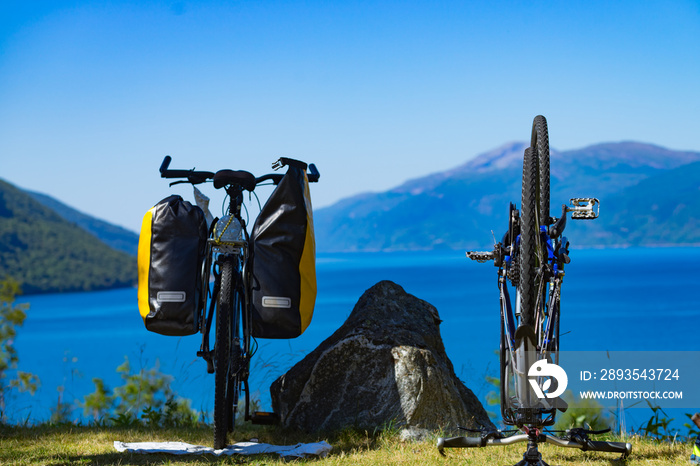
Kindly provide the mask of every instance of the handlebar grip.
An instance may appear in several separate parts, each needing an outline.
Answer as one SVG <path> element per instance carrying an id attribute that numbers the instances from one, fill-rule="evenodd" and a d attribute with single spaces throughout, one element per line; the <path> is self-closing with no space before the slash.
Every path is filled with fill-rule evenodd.
<path id="1" fill-rule="evenodd" d="M 214 175 L 207 172 L 203 172 L 199 173 L 192 170 L 178 170 L 174 169 L 172 170 L 168 169 L 172 159 L 168 154 L 164 159 L 159 170 L 162 178 L 188 178 L 194 175 L 201 175 L 203 174 L 210 177 Z"/>
<path id="2" fill-rule="evenodd" d="M 320 178 L 320 174 L 315 164 L 311 163 L 308 167 L 310 174 L 309 172 L 308 178 L 309 182 L 318 182 L 319 178 Z"/>
<path id="3" fill-rule="evenodd" d="M 614 442 L 600 441 L 588 441 L 586 447 L 583 451 L 591 451 L 606 452 L 619 453 L 626 457 L 631 453 L 632 447 L 631 443 Z"/>
<path id="4" fill-rule="evenodd" d="M 166 155 L 163 160 L 163 161 L 159 170 L 162 176 L 163 175 L 167 172 L 167 170 L 172 160 L 169 155 Z"/>
<path id="5" fill-rule="evenodd" d="M 468 437 L 460 436 L 462 437 L 446 438 L 438 438 L 437 445 L 438 449 L 441 450 L 445 448 L 476 448 L 484 446 L 486 440 L 479 437 Z"/>

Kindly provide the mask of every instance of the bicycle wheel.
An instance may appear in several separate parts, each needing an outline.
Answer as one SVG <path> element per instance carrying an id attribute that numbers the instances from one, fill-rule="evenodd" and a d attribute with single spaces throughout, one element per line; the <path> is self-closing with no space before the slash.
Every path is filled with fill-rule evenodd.
<path id="1" fill-rule="evenodd" d="M 539 203 L 539 181 L 537 159 L 531 147 L 525 150 L 523 168 L 522 191 L 522 201 L 520 217 L 520 242 L 518 263 L 520 270 L 518 284 L 518 292 L 520 300 L 520 325 L 534 325 L 535 319 L 538 286 L 537 281 L 539 226 L 537 220 L 537 207 Z"/>
<path id="2" fill-rule="evenodd" d="M 227 393 L 227 387 L 229 382 L 231 365 L 231 353 L 230 349 L 231 337 L 231 317 L 233 309 L 233 290 L 232 283 L 234 271 L 234 261 L 226 257 L 221 264 L 221 283 L 217 300 L 215 342 L 215 388 L 214 411 L 214 449 L 224 449 L 227 442 L 227 433 L 229 429 L 231 410 Z"/>
<path id="3" fill-rule="evenodd" d="M 531 149 L 536 152 L 535 157 L 537 160 L 539 171 L 539 189 L 538 216 L 540 225 L 550 225 L 551 221 L 549 213 L 550 207 L 550 159 L 549 142 L 547 121 L 544 116 L 539 115 L 534 118 L 531 137 Z"/>

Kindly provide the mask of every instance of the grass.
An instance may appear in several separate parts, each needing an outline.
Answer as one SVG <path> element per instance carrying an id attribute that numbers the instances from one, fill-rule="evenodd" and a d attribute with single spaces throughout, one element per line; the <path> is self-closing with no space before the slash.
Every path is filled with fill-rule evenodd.
<path id="1" fill-rule="evenodd" d="M 193 444 L 211 446 L 212 432 L 210 427 L 153 430 L 142 427 L 106 427 L 63 425 L 43 425 L 34 427 L 0 426 L 0 465 L 27 465 L 205 465 L 216 464 L 279 465 L 287 463 L 275 455 L 258 455 L 250 457 L 218 457 L 211 455 L 189 456 L 119 453 L 113 447 L 113 441 L 135 442 L 148 441 L 181 441 Z M 432 465 L 446 466 L 454 464 L 475 465 L 514 465 L 522 459 L 526 444 L 478 449 L 458 449 L 446 450 L 446 459 L 440 456 L 435 446 L 435 438 L 419 442 L 402 442 L 396 432 L 375 433 L 349 430 L 327 435 L 308 435 L 271 427 L 245 427 L 234 434 L 236 442 L 256 438 L 261 442 L 284 445 L 325 440 L 333 446 L 331 454 L 325 459 L 298 460 L 302 463 L 316 463 L 327 465 Z M 666 443 L 638 437 L 625 439 L 633 444 L 633 453 L 625 462 L 617 461 L 618 455 L 607 453 L 592 453 L 546 445 L 539 446 L 544 460 L 553 466 L 604 465 L 687 465 L 693 443 Z"/>

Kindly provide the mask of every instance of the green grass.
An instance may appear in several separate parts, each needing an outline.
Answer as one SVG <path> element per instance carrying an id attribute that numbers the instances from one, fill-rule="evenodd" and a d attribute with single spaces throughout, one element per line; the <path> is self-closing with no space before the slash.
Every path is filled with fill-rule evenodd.
<path id="1" fill-rule="evenodd" d="M 210 427 L 161 429 L 105 427 L 62 425 L 55 426 L 44 425 L 35 427 L 0 426 L 0 464 L 5 465 L 112 465 L 194 465 L 225 464 L 274 465 L 287 463 L 275 455 L 260 455 L 249 457 L 217 457 L 212 455 L 184 456 L 161 454 L 141 454 L 119 453 L 113 447 L 113 441 L 133 442 L 150 441 L 179 441 L 211 447 L 212 433 Z M 261 442 L 284 445 L 325 440 L 333 446 L 330 456 L 320 460 L 302 460 L 298 462 L 322 463 L 326 465 L 434 465 L 445 466 L 454 464 L 473 465 L 514 465 L 522 459 L 526 444 L 478 449 L 458 449 L 446 450 L 446 459 L 440 456 L 435 446 L 435 439 L 418 442 L 402 442 L 396 433 L 373 433 L 350 430 L 328 435 L 308 435 L 272 427 L 245 427 L 233 435 L 235 442 L 257 438 Z M 619 455 L 608 453 L 592 453 L 546 445 L 540 447 L 544 460 L 553 466 L 604 465 L 687 465 L 693 443 L 666 443 L 635 437 L 624 440 L 633 443 L 633 455 L 625 462 L 615 461 Z"/>

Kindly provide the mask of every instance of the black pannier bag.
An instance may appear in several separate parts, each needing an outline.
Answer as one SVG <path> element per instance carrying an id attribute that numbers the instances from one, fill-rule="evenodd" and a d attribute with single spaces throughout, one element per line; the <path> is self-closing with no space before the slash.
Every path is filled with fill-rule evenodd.
<path id="1" fill-rule="evenodd" d="M 275 339 L 294 338 L 302 334 L 312 319 L 316 296 L 315 251 L 312 208 L 305 163 L 290 160 L 288 170 L 263 207 L 254 224 L 251 237 L 253 246 L 251 251 L 252 269 L 250 278 L 252 317 L 252 333 L 254 337 Z"/>
<path id="2" fill-rule="evenodd" d="M 143 220 L 138 249 L 138 299 L 139 311 L 148 330 L 164 335 L 177 336 L 191 335 L 198 331 L 200 313 L 204 304 L 204 296 L 202 292 L 202 267 L 205 256 L 208 231 L 203 211 L 177 195 L 172 195 L 162 200 L 146 213 Z"/>

